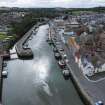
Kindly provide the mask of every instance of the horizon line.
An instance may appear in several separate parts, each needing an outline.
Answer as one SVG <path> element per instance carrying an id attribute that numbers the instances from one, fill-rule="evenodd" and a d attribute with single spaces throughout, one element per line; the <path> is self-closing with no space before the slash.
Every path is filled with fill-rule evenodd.
<path id="1" fill-rule="evenodd" d="M 63 8 L 67 9 L 72 8 L 70 9 L 81 8 L 92 8 L 101 7 L 105 7 L 105 6 L 97 6 L 85 7 L 57 7 L 59 6 L 55 7 L 57 6 L 51 7 L 23 7 L 15 6 L 17 7 L 13 6 L 14 7 L 10 6 L 11 7 L 7 6 L 0 6 L 0 8 Z"/>

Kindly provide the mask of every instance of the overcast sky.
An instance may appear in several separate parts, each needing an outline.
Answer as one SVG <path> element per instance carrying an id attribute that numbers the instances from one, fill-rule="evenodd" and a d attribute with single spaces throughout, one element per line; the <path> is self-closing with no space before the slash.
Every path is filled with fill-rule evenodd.
<path id="1" fill-rule="evenodd" d="M 81 7 L 88 7 L 101 6 L 105 6 L 105 0 L 0 0 L 0 6 L 16 7 L 64 7 L 69 8 L 73 7 L 75 8 L 78 7 L 76 8 Z"/>

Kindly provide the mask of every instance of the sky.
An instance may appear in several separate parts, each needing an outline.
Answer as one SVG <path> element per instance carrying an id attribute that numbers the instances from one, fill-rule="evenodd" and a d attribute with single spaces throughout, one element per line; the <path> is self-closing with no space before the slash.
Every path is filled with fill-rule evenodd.
<path id="1" fill-rule="evenodd" d="M 73 8 L 82 8 L 80 7 L 84 8 L 89 7 L 101 6 L 105 6 L 105 0 L 0 0 L 0 8 L 1 6 L 16 7 L 33 7 L 31 8 L 36 7 L 36 8 L 39 7 L 58 7 Z"/>

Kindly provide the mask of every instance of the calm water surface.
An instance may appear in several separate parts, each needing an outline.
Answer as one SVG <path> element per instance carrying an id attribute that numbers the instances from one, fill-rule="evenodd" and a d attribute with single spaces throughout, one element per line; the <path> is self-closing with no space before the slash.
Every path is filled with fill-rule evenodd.
<path id="1" fill-rule="evenodd" d="M 37 34 L 32 36 L 32 40 L 31 40 L 28 42 L 30 47 L 32 48 L 34 55 L 34 59 L 32 60 L 21 60 L 17 59 L 9 61 L 7 64 L 7 68 L 9 73 L 8 78 L 4 80 L 3 89 L 3 105 L 83 105 L 83 104 L 72 83 L 69 79 L 69 81 L 64 80 L 60 69 L 58 65 L 57 66 L 57 62 L 54 58 L 54 55 L 51 48 L 47 43 L 46 41 L 47 37 L 47 32 L 48 26 L 46 25 L 40 27 L 38 32 Z M 15 49 L 11 50 L 14 51 L 14 50 Z"/>

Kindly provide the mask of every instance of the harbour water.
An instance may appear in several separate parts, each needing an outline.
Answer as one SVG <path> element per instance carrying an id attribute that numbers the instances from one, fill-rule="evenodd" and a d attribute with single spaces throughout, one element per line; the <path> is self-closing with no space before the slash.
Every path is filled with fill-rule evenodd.
<path id="1" fill-rule="evenodd" d="M 40 26 L 37 34 L 36 35 L 32 35 L 29 41 L 28 42 L 29 48 L 30 46 L 34 54 L 34 59 L 30 60 L 26 60 L 14 59 L 10 61 L 7 62 L 7 66 L 6 68 L 8 71 L 8 78 L 3 80 L 3 93 L 2 97 L 3 101 L 3 105 L 84 105 L 81 100 L 71 80 L 65 80 L 62 75 L 61 70 L 57 64 L 57 62 L 54 57 L 54 55 L 52 49 L 48 44 L 46 41 L 47 37 L 48 25 L 42 25 L 44 26 Z"/>

